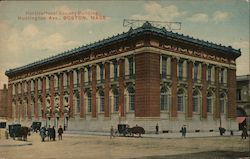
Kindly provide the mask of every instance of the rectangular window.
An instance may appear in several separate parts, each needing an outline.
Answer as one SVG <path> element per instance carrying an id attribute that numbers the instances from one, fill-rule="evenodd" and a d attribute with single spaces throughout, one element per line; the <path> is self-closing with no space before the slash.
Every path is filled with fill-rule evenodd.
<path id="1" fill-rule="evenodd" d="M 130 58 L 128 59 L 129 63 L 129 77 L 132 78 L 134 73 L 133 70 L 133 64 L 134 66 L 133 62 L 133 58 Z"/>
<path id="2" fill-rule="evenodd" d="M 135 96 L 132 92 L 129 96 L 129 102 L 130 110 L 133 111 L 134 111 L 134 108 L 135 104 L 134 106 L 135 102 Z"/>
<path id="3" fill-rule="evenodd" d="M 212 67 L 210 66 L 208 66 L 207 71 L 207 79 L 208 83 L 211 83 L 212 75 Z"/>
<path id="4" fill-rule="evenodd" d="M 78 86 L 80 82 L 80 75 L 79 77 L 80 73 L 78 69 L 76 72 L 77 82 L 76 80 L 77 84 Z"/>
<path id="5" fill-rule="evenodd" d="M 241 100 L 241 89 L 237 89 L 236 95 L 237 95 L 236 99 L 239 100 Z"/>
<path id="6" fill-rule="evenodd" d="M 211 113 L 212 111 L 212 101 L 211 97 L 208 97 L 207 100 L 207 112 Z"/>
<path id="7" fill-rule="evenodd" d="M 88 112 L 91 112 L 92 110 L 92 101 L 91 97 L 88 97 Z"/>
<path id="8" fill-rule="evenodd" d="M 224 82 L 224 69 L 221 69 L 220 72 L 220 83 L 223 84 Z"/>
<path id="9" fill-rule="evenodd" d="M 167 73 L 167 58 L 166 57 L 162 57 L 162 78 L 164 78 L 165 80 Z"/>
<path id="10" fill-rule="evenodd" d="M 199 97 L 195 96 L 193 98 L 193 112 L 198 112 L 198 98 Z"/>
<path id="11" fill-rule="evenodd" d="M 198 80 L 198 70 L 199 66 L 196 62 L 194 65 L 194 81 L 197 82 Z"/>
<path id="12" fill-rule="evenodd" d="M 114 95 L 114 111 L 118 111 L 119 109 L 119 96 L 118 95 Z"/>
<path id="13" fill-rule="evenodd" d="M 104 65 L 102 63 L 100 66 L 100 78 L 101 82 L 103 82 L 104 76 Z"/>
<path id="14" fill-rule="evenodd" d="M 104 112 L 104 96 L 100 96 L 100 112 Z"/>
<path id="15" fill-rule="evenodd" d="M 167 95 L 164 93 L 161 94 L 160 105 L 160 110 L 163 110 L 161 111 L 166 110 L 167 110 Z"/>
<path id="16" fill-rule="evenodd" d="M 118 76 L 118 66 L 117 62 L 115 62 L 113 63 L 114 67 L 114 80 L 117 80 Z"/>
<path id="17" fill-rule="evenodd" d="M 79 113 L 80 113 L 80 99 L 81 98 L 77 97 L 76 104 L 76 112 Z"/>
<path id="18" fill-rule="evenodd" d="M 178 95 L 177 100 L 177 111 L 183 111 L 183 96 L 181 95 L 182 96 Z"/>
<path id="19" fill-rule="evenodd" d="M 91 80 L 91 68 L 88 68 L 88 81 L 90 84 Z"/>
<path id="20" fill-rule="evenodd" d="M 178 65 L 178 76 L 179 80 L 182 80 L 183 78 L 183 62 L 179 62 Z"/>

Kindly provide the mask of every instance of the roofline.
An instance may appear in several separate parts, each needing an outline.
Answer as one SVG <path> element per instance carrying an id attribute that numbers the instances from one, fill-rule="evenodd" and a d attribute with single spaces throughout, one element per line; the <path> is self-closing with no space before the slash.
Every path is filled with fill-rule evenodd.
<path id="1" fill-rule="evenodd" d="M 181 34 L 175 33 L 171 31 L 167 31 L 164 27 L 162 28 L 157 28 L 153 26 L 148 22 L 145 22 L 141 27 L 134 29 L 130 28 L 129 31 L 118 34 L 115 36 L 110 37 L 84 46 L 85 45 L 66 51 L 65 51 L 57 55 L 37 61 L 34 62 L 23 66 L 12 69 L 7 70 L 4 75 L 11 76 L 17 73 L 28 70 L 31 68 L 38 67 L 56 62 L 58 62 L 64 60 L 73 56 L 75 56 L 83 54 L 93 49 L 95 49 L 117 41 L 125 40 L 127 38 L 140 33 L 147 33 L 149 32 L 154 33 L 160 36 L 171 38 L 174 40 L 186 41 L 187 42 L 196 45 L 225 52 L 230 56 L 232 56 L 236 58 L 240 56 L 241 56 L 241 51 L 235 49 L 230 46 L 227 47 L 220 44 L 219 45 L 214 43 L 202 40 L 196 39 L 192 37 Z"/>

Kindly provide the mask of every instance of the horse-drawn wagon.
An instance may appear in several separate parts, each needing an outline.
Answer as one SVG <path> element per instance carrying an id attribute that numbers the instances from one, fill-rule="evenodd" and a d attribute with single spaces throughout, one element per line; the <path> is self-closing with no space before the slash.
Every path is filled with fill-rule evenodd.
<path id="1" fill-rule="evenodd" d="M 119 135 L 132 137 L 133 136 L 136 134 L 137 136 L 138 134 L 140 138 L 141 136 L 141 134 L 145 134 L 145 131 L 143 127 L 137 126 L 137 125 L 131 128 L 130 128 L 128 124 L 118 124 L 118 131 Z"/>

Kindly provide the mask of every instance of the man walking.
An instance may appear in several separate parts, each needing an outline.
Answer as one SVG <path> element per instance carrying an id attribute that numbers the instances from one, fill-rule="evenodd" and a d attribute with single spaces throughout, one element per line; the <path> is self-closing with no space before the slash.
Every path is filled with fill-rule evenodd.
<path id="1" fill-rule="evenodd" d="M 63 129 L 62 128 L 60 124 L 58 131 L 58 139 L 61 140 L 62 140 Z"/>
<path id="2" fill-rule="evenodd" d="M 186 126 L 184 124 L 181 129 L 182 137 L 184 137 L 185 139 L 186 135 Z"/>

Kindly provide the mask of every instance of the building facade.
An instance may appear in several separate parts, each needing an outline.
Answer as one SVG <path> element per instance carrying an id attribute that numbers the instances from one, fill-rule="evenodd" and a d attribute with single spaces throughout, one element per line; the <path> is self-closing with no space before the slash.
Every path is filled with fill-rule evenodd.
<path id="1" fill-rule="evenodd" d="M 8 115 L 7 111 L 8 107 L 8 90 L 6 85 L 5 83 L 3 89 L 0 90 L 0 119 L 6 119 L 7 117 L 7 113 Z"/>
<path id="2" fill-rule="evenodd" d="M 9 77 L 8 116 L 10 120 L 27 124 L 33 121 L 41 121 L 46 125 L 64 125 L 71 130 L 102 131 L 108 131 L 111 125 L 116 125 L 120 123 L 125 123 L 131 126 L 139 125 L 144 127 L 147 131 L 154 131 L 156 123 L 160 125 L 160 130 L 179 131 L 181 126 L 185 124 L 190 132 L 197 130 L 204 131 L 217 130 L 221 123 L 224 127 L 232 129 L 235 127 L 236 107 L 236 58 L 240 56 L 240 50 L 211 43 L 168 31 L 164 28 L 157 28 L 146 22 L 140 27 L 112 37 L 62 53 L 58 55 L 17 68 L 6 71 L 6 75 Z"/>
<path id="3" fill-rule="evenodd" d="M 237 91 L 236 95 L 237 107 L 237 116 L 239 119 L 239 129 L 241 129 L 243 125 L 248 125 L 249 130 L 250 128 L 250 92 L 250 75 L 243 75 L 241 76 L 237 76 L 236 81 L 237 79 Z"/>

